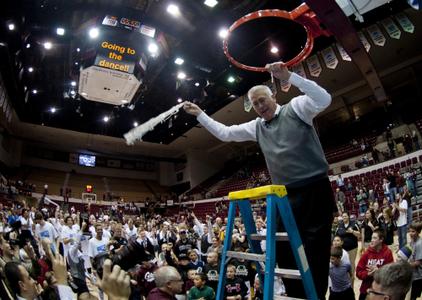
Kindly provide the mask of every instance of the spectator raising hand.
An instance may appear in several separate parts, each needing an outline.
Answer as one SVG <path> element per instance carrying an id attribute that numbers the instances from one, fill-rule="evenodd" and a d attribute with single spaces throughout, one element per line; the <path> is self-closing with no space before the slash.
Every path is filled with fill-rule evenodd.
<path id="1" fill-rule="evenodd" d="M 125 300 L 129 299 L 130 291 L 130 278 L 127 272 L 123 270 L 117 265 L 112 266 L 111 260 L 105 259 L 103 267 L 103 275 L 102 279 L 97 281 L 97 286 L 107 294 L 109 300 Z"/>

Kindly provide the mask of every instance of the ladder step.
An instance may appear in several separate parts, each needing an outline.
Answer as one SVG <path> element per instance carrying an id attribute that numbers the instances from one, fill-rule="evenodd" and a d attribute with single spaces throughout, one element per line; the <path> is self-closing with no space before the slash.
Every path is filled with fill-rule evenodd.
<path id="1" fill-rule="evenodd" d="M 287 232 L 277 232 L 276 235 L 276 241 L 287 241 L 289 240 Z M 251 240 L 266 240 L 266 235 L 255 234 L 251 234 L 250 237 Z"/>
<path id="2" fill-rule="evenodd" d="M 275 268 L 275 273 L 274 271 L 275 276 L 279 276 L 284 278 L 295 279 L 301 279 L 301 275 L 299 270 L 289 269 L 287 269 Z"/>
<path id="3" fill-rule="evenodd" d="M 266 258 L 265 259 L 265 254 L 260 254 L 250 253 L 231 251 L 227 251 L 227 257 L 234 258 L 243 259 L 247 260 L 256 261 L 265 262 Z"/>

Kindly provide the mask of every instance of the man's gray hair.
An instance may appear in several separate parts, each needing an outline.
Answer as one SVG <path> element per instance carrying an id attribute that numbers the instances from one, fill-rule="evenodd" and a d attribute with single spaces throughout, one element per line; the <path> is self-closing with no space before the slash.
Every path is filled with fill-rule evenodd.
<path id="1" fill-rule="evenodd" d="M 273 94 L 272 90 L 267 86 L 265 85 L 257 85 L 249 89 L 249 90 L 247 94 L 249 100 L 251 101 L 251 97 L 256 91 L 263 90 L 269 95 L 272 96 Z"/>
<path id="2" fill-rule="evenodd" d="M 412 281 L 412 267 L 406 262 L 397 262 L 388 264 L 382 267 L 374 273 L 374 281 L 382 287 L 382 292 L 388 294 L 391 298 L 391 300 L 396 300 L 405 299 L 405 297 L 410 288 Z"/>
<path id="3" fill-rule="evenodd" d="M 163 266 L 161 267 L 155 271 L 154 276 L 155 274 L 155 283 L 158 288 L 160 288 L 165 287 L 167 283 L 173 280 L 177 280 L 180 279 L 180 275 L 176 268 L 175 268 L 171 266 Z"/>

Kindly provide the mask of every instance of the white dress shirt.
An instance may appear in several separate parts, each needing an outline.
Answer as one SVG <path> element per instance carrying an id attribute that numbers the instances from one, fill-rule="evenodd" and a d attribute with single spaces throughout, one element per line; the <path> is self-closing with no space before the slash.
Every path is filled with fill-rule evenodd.
<path id="1" fill-rule="evenodd" d="M 289 81 L 289 82 L 300 89 L 304 94 L 293 98 L 290 102 L 294 111 L 302 121 L 310 125 L 312 125 L 313 118 L 330 105 L 331 101 L 331 95 L 321 87 L 314 82 L 306 79 L 292 72 Z M 250 141 L 257 141 L 256 132 L 256 122 L 260 121 L 264 122 L 263 118 L 257 118 L 248 122 L 237 125 L 227 126 L 216 121 L 203 112 L 196 119 L 212 134 L 219 139 L 226 142 L 233 141 L 237 142 Z M 278 104 L 274 115 L 279 114 L 281 108 Z"/>

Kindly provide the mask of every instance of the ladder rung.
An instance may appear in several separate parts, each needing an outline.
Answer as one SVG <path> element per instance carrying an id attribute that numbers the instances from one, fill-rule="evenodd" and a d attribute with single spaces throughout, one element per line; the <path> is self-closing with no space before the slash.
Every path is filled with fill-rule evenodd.
<path id="1" fill-rule="evenodd" d="M 273 299 L 282 300 L 304 300 L 300 298 L 294 298 L 286 296 L 282 296 L 274 295 Z"/>
<path id="2" fill-rule="evenodd" d="M 288 241 L 288 234 L 285 232 L 277 232 L 276 235 L 276 241 Z M 266 235 L 255 234 L 251 234 L 250 237 L 251 240 L 266 240 Z"/>
<path id="3" fill-rule="evenodd" d="M 249 260 L 254 261 L 258 261 L 265 262 L 265 254 L 260 254 L 250 253 L 231 251 L 227 251 L 227 257 L 234 258 Z"/>
<path id="4" fill-rule="evenodd" d="M 275 276 L 280 276 L 284 278 L 295 279 L 301 279 L 301 275 L 299 270 L 291 269 L 287 269 L 275 268 L 275 273 L 274 271 Z"/>

